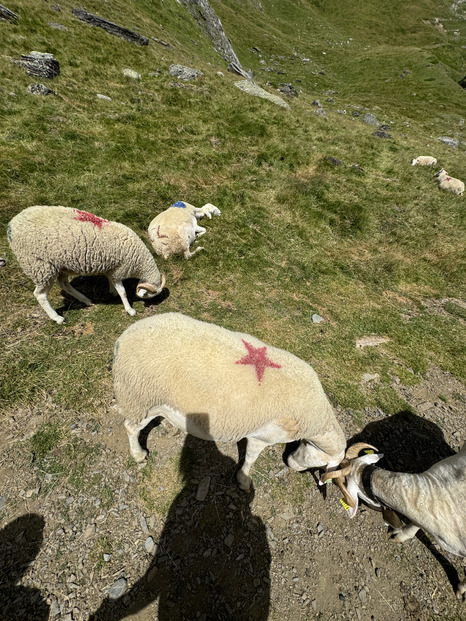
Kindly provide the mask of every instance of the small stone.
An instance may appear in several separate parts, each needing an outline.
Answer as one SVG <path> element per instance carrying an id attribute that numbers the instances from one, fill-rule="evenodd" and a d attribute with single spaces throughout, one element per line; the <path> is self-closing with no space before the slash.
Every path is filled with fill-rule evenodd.
<path id="1" fill-rule="evenodd" d="M 68 31 L 68 28 L 62 24 L 50 22 L 48 25 L 53 29 L 63 31 Z"/>
<path id="2" fill-rule="evenodd" d="M 388 133 L 382 130 L 378 129 L 372 134 L 375 136 L 381 138 L 387 138 L 387 139 L 391 138 L 391 135 Z"/>
<path id="3" fill-rule="evenodd" d="M 197 489 L 196 496 L 196 500 L 201 502 L 205 500 L 208 493 L 211 479 L 209 476 L 205 476 L 200 482 Z"/>
<path id="4" fill-rule="evenodd" d="M 105 553 L 104 552 L 103 557 L 104 562 L 109 562 L 110 560 L 112 555 L 107 553 Z"/>
<path id="5" fill-rule="evenodd" d="M 5 496 L 0 497 L 0 511 L 5 506 L 7 499 L 7 495 L 3 495 Z"/>
<path id="6" fill-rule="evenodd" d="M 108 96 L 101 94 L 98 93 L 97 96 L 98 99 L 109 101 L 112 101 L 112 99 Z"/>
<path id="7" fill-rule="evenodd" d="M 146 519 L 142 514 L 140 517 L 140 525 L 142 530 L 144 534 L 148 534 L 148 527 Z"/>
<path id="8" fill-rule="evenodd" d="M 134 70 L 130 68 L 126 68 L 122 71 L 126 78 L 127 77 L 134 79 L 140 80 L 141 79 L 141 75 L 137 72 Z"/>
<path id="9" fill-rule="evenodd" d="M 317 608 L 317 603 L 315 599 L 314 598 L 311 602 L 311 606 L 314 612 L 316 612 Z"/>
<path id="10" fill-rule="evenodd" d="M 228 545 L 226 546 L 231 547 L 233 543 L 234 539 L 234 535 L 230 533 L 226 538 L 225 541 L 225 545 Z"/>
<path id="11" fill-rule="evenodd" d="M 202 72 L 196 69 L 177 64 L 172 64 L 169 68 L 169 72 L 172 77 L 177 77 L 182 80 L 190 80 L 198 78 L 200 76 L 204 75 Z"/>
<path id="12" fill-rule="evenodd" d="M 150 535 L 146 540 L 144 546 L 147 552 L 150 553 L 154 550 L 155 544 L 153 539 Z"/>
<path id="13" fill-rule="evenodd" d="M 114 601 L 120 598 L 126 593 L 127 589 L 127 580 L 123 577 L 121 577 L 113 584 L 108 593 L 108 597 L 110 601 Z"/>
<path id="14" fill-rule="evenodd" d="M 369 125 L 378 126 L 379 122 L 375 115 L 371 114 L 372 113 L 368 113 L 363 116 L 363 122 Z"/>
<path id="15" fill-rule="evenodd" d="M 322 108 L 317 108 L 319 109 L 315 110 L 315 114 L 324 118 L 327 116 L 325 110 Z"/>
<path id="16" fill-rule="evenodd" d="M 448 137 L 439 137 L 438 140 L 449 146 L 458 150 L 459 142 L 457 139 Z"/>
<path id="17" fill-rule="evenodd" d="M 313 314 L 311 318 L 313 323 L 317 324 L 321 323 L 325 321 L 319 314 Z"/>
<path id="18" fill-rule="evenodd" d="M 364 588 L 360 590 L 358 595 L 362 603 L 366 602 L 367 598 L 367 590 Z"/>
<path id="19" fill-rule="evenodd" d="M 32 94 L 39 95 L 43 95 L 43 96 L 52 94 L 56 95 L 55 91 L 42 84 L 38 83 L 33 83 L 28 86 L 28 92 Z"/>
<path id="20" fill-rule="evenodd" d="M 378 373 L 371 374 L 369 373 L 365 373 L 364 375 L 363 373 L 362 380 L 365 384 L 366 383 L 379 379 L 379 377 L 380 377 Z"/>

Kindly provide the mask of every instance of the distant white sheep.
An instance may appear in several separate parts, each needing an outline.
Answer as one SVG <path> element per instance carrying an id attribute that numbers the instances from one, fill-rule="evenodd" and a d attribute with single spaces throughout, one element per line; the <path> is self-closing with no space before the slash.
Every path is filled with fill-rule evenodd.
<path id="1" fill-rule="evenodd" d="M 441 547 L 454 554 L 466 557 L 466 442 L 460 452 L 437 463 L 421 474 L 414 474 L 388 471 L 373 465 L 381 458 L 381 454 L 364 455 L 352 461 L 347 480 L 347 491 L 356 503 L 348 511 L 350 517 L 354 517 L 357 511 L 359 497 L 373 507 L 385 506 L 400 513 L 410 520 L 409 524 L 392 530 L 392 541 L 403 542 L 413 537 L 420 527 L 430 533 Z M 457 597 L 462 600 L 466 592 L 466 580 L 458 584 Z"/>
<path id="2" fill-rule="evenodd" d="M 197 208 L 183 201 L 177 201 L 169 208 L 156 216 L 149 225 L 148 231 L 149 237 L 156 254 L 166 259 L 172 255 L 178 255 L 183 254 L 186 260 L 204 248 L 198 246 L 192 253 L 190 249 L 191 244 L 206 232 L 205 228 L 198 225 L 197 220 L 207 216 L 210 220 L 213 214 L 220 215 L 220 209 L 209 203 L 201 208 Z"/>
<path id="3" fill-rule="evenodd" d="M 432 167 L 437 165 L 437 159 L 431 156 L 420 156 L 412 160 L 412 165 L 430 166 Z"/>
<path id="4" fill-rule="evenodd" d="M 444 190 L 449 191 L 462 197 L 465 189 L 465 183 L 457 179 L 449 176 L 447 172 L 443 168 L 435 175 L 439 184 L 439 188 Z"/>
<path id="5" fill-rule="evenodd" d="M 139 433 L 156 417 L 164 417 L 180 430 L 206 440 L 235 442 L 247 437 L 247 448 L 244 464 L 237 476 L 240 487 L 247 491 L 251 486 L 250 469 L 263 449 L 274 444 L 301 440 L 300 444 L 288 459 L 288 465 L 295 470 L 304 470 L 311 467 L 336 467 L 343 458 L 346 441 L 341 427 L 312 367 L 292 354 L 270 346 L 247 334 L 232 332 L 216 325 L 200 321 L 178 313 L 167 313 L 138 321 L 126 330 L 116 342 L 113 367 L 115 396 L 119 408 L 125 419 L 131 454 L 138 463 L 144 461 L 148 452 L 139 444 Z"/>
<path id="6" fill-rule="evenodd" d="M 139 278 L 136 293 L 141 298 L 152 298 L 162 291 L 166 277 L 161 276 L 151 252 L 134 232 L 123 224 L 109 221 L 81 210 L 58 206 L 33 206 L 22 211 L 10 221 L 7 232 L 10 245 L 21 267 L 36 285 L 34 295 L 49 317 L 61 325 L 65 320 L 51 307 L 47 296 L 56 279 L 63 290 L 86 305 L 93 304 L 90 300 L 70 285 L 68 279 L 70 275 L 104 274 L 109 279 L 111 292 L 119 295 L 128 314 L 135 315 L 136 311 L 130 307 L 122 280 L 129 278 Z"/>

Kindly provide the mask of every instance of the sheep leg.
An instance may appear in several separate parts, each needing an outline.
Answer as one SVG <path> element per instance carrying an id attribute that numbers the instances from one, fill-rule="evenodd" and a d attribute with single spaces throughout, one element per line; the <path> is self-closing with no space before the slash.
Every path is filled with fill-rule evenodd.
<path id="1" fill-rule="evenodd" d="M 40 305 L 51 319 L 55 321 L 57 324 L 61 324 L 66 320 L 61 316 L 53 309 L 48 300 L 48 294 L 53 284 L 53 280 L 50 283 L 44 286 L 36 286 L 34 291 L 34 295 Z"/>
<path id="2" fill-rule="evenodd" d="M 457 598 L 461 601 L 466 599 L 466 580 L 460 582 L 457 589 L 456 594 Z"/>
<path id="3" fill-rule="evenodd" d="M 114 287 L 121 299 L 124 306 L 126 312 L 131 316 L 135 316 L 136 312 L 130 305 L 128 301 L 125 289 L 123 283 L 119 281 L 110 280 L 110 277 L 109 279 L 111 283 Z"/>
<path id="4" fill-rule="evenodd" d="M 412 523 L 404 526 L 400 528 L 393 529 L 391 533 L 390 539 L 395 542 L 401 543 L 415 536 L 415 535 L 420 528 L 416 525 Z"/>
<path id="5" fill-rule="evenodd" d="M 257 438 L 249 437 L 247 440 L 247 445 L 245 459 L 242 467 L 237 474 L 237 480 L 241 489 L 248 492 L 251 488 L 252 480 L 249 474 L 251 468 L 254 463 L 263 449 L 271 444 Z"/>
<path id="6" fill-rule="evenodd" d="M 189 249 L 188 247 L 186 251 L 185 249 L 184 256 L 187 260 L 188 259 L 193 256 L 199 251 L 204 249 L 204 247 L 197 247 L 192 253 Z"/>
<path id="7" fill-rule="evenodd" d="M 64 291 L 72 296 L 81 302 L 88 306 L 92 305 L 92 301 L 73 287 L 70 284 L 67 275 L 60 274 L 57 278 L 57 281 L 59 285 Z"/>
<path id="8" fill-rule="evenodd" d="M 108 280 L 109 284 L 109 291 L 110 295 L 115 296 L 115 297 L 118 296 L 118 292 L 115 287 L 112 281 L 110 279 Z"/>
<path id="9" fill-rule="evenodd" d="M 206 233 L 206 229 L 204 227 L 196 226 L 195 229 L 195 233 L 197 238 L 198 238 L 204 234 Z"/>
<path id="10" fill-rule="evenodd" d="M 130 448 L 130 452 L 135 461 L 139 463 L 143 462 L 146 459 L 148 452 L 141 447 L 139 440 L 139 434 L 157 415 L 157 414 L 149 416 L 137 423 L 133 423 L 126 419 L 124 423 L 128 436 Z"/>

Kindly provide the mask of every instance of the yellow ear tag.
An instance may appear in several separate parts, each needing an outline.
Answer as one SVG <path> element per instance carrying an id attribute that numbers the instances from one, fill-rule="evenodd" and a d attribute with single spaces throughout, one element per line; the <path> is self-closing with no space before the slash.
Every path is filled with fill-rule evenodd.
<path id="1" fill-rule="evenodd" d="M 344 499 L 340 499 L 340 501 L 345 510 L 347 511 L 351 508 L 349 506 Z"/>
<path id="2" fill-rule="evenodd" d="M 334 479 L 330 478 L 326 480 L 325 483 L 326 484 L 328 484 L 332 482 L 333 480 Z"/>
<path id="3" fill-rule="evenodd" d="M 364 449 L 364 454 L 367 455 L 369 455 L 374 454 L 374 450 L 370 449 L 366 449 L 365 451 Z"/>

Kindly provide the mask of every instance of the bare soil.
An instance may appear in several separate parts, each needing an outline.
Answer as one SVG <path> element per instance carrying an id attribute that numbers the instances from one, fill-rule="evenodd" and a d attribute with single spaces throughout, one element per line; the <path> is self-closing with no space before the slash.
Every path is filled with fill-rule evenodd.
<path id="1" fill-rule="evenodd" d="M 131 620 L 249 620 L 349 619 L 384 621 L 441 619 L 466 619 L 466 604 L 457 601 L 453 592 L 463 575 L 463 561 L 441 550 L 424 534 L 402 545 L 391 543 L 381 514 L 363 506 L 353 520 L 348 519 L 335 486 L 318 487 L 315 472 L 293 473 L 283 464 L 283 446 L 269 448 L 255 465 L 254 493 L 241 493 L 234 480 L 238 455 L 236 445 L 216 446 L 179 433 L 165 423 L 150 431 L 147 440 L 152 462 L 141 470 L 129 458 L 125 431 L 114 408 L 97 415 L 66 413 L 47 399 L 41 406 L 8 413 L 0 421 L 0 548 L 1 552 L 0 619 Z M 382 466 L 396 470 L 421 471 L 460 448 L 465 439 L 466 392 L 462 384 L 440 369 L 432 369 L 424 384 L 413 387 L 395 386 L 417 413 L 402 412 L 390 417 L 375 409 L 359 413 L 337 411 L 349 439 L 369 441 L 386 454 Z M 66 443 L 68 454 L 56 460 L 33 460 L 29 440 L 43 423 L 57 420 L 66 424 L 74 443 Z M 67 471 L 57 470 L 56 463 L 67 463 Z M 364 429 L 354 423 L 364 418 Z"/>

